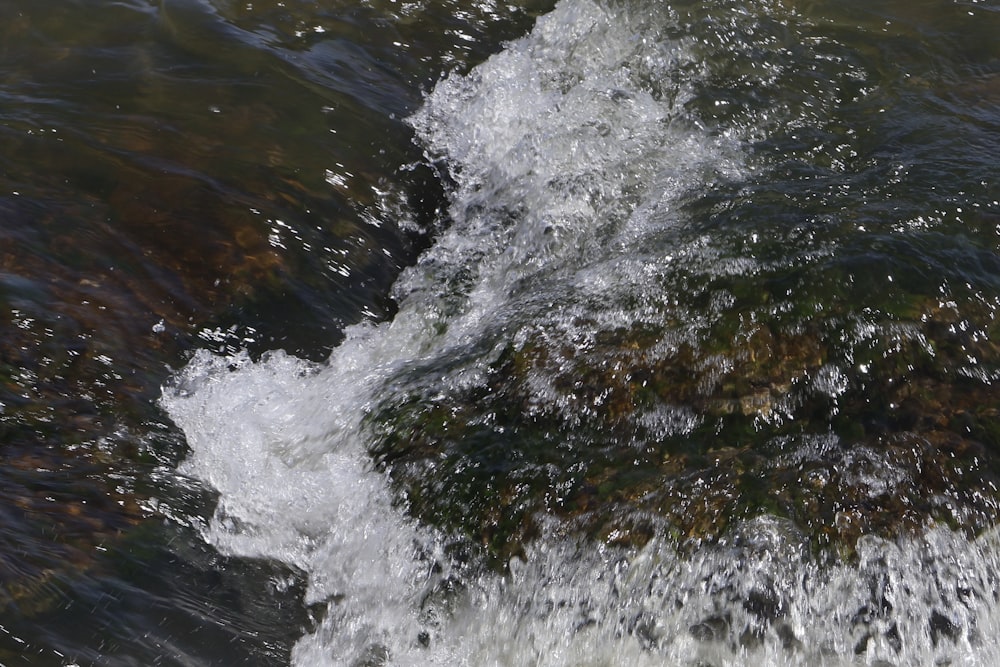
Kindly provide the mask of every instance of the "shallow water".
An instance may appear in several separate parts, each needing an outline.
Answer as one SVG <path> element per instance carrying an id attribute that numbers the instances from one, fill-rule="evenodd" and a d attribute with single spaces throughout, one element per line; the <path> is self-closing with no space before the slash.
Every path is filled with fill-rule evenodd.
<path id="1" fill-rule="evenodd" d="M 183 437 L 155 404 L 162 385 L 195 349 L 284 349 L 319 360 L 336 344 L 346 323 L 385 317 L 393 306 L 386 296 L 396 274 L 423 245 L 442 194 L 430 169 L 411 165 L 421 156 L 404 121 L 442 71 L 477 61 L 531 24 L 528 2 L 518 6 L 370 3 L 233 3 L 168 0 L 161 2 L 0 2 L 0 438 L 3 442 L 4 554 L 0 567 L 1 643 L 4 663 L 29 655 L 34 664 L 182 664 L 283 663 L 308 617 L 296 579 L 283 566 L 229 561 L 199 539 L 189 526 L 215 503 L 210 489 L 173 473 L 186 451 Z M 406 204 L 408 218 L 379 213 Z M 385 181 L 408 185 L 389 194 Z"/>
<path id="2" fill-rule="evenodd" d="M 2 297 L 11 314 L 3 337 L 3 420 L 10 509 L 4 540 L 29 547 L 4 561 L 4 622 L 13 655 L 29 649 L 41 662 L 353 664 L 797 664 L 993 664 L 996 656 L 997 375 L 996 322 L 1000 198 L 994 161 L 1000 147 L 1000 13 L 992 3 L 610 3 L 563 0 L 553 8 L 394 2 L 322 7 L 301 3 L 174 2 L 18 8 L 4 35 L 5 162 Z"/>

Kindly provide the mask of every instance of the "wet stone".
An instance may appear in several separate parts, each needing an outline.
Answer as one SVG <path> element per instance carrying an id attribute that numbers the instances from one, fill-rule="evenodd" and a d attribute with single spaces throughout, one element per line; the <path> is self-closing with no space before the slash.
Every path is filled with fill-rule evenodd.
<path id="1" fill-rule="evenodd" d="M 844 338 L 838 313 L 789 325 L 778 320 L 744 330 L 721 325 L 707 333 L 723 337 L 664 346 L 673 334 L 669 325 L 658 331 L 647 326 L 601 333 L 583 347 L 546 333 L 503 348 L 480 384 L 450 390 L 444 377 L 431 403 L 416 389 L 392 395 L 368 417 L 375 461 L 401 491 L 409 511 L 427 521 L 471 537 L 502 560 L 537 533 L 537 516 L 561 517 L 566 533 L 581 533 L 612 544 L 640 546 L 659 534 L 686 545 L 722 539 L 741 521 L 763 514 L 790 519 L 815 550 L 850 559 L 861 536 L 872 534 L 890 538 L 942 524 L 974 535 L 994 524 L 998 508 L 1000 421 L 993 384 L 960 375 L 968 354 L 1000 368 L 1000 351 L 989 339 L 950 325 L 954 314 L 916 296 L 910 307 L 920 315 L 905 327 L 893 321 L 882 322 L 888 340 L 905 330 L 898 342 Z M 988 332 L 996 328 L 990 309 L 967 309 L 962 316 Z"/>
<path id="2" fill-rule="evenodd" d="M 689 631 L 696 640 L 704 642 L 720 641 L 726 638 L 729 633 L 730 623 L 729 619 L 719 616 L 714 616 L 705 619 L 690 627 Z"/>
<path id="3" fill-rule="evenodd" d="M 931 640 L 936 647 L 941 640 L 949 640 L 954 641 L 958 639 L 961 633 L 961 628 L 945 615 L 940 612 L 935 610 L 931 615 L 929 623 L 929 629 Z"/>

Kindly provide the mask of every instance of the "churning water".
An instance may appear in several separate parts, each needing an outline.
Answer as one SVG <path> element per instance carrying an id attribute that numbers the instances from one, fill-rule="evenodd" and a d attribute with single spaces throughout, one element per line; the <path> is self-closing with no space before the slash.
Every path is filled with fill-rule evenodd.
<path id="1" fill-rule="evenodd" d="M 325 363 L 304 362 L 278 351 L 258 360 L 198 353 L 164 392 L 162 404 L 191 446 L 180 470 L 219 490 L 218 506 L 202 535 L 225 554 L 280 560 L 304 574 L 318 619 L 293 650 L 295 664 L 504 665 L 734 664 L 995 664 L 1000 658 L 1000 546 L 996 533 L 996 381 L 1000 356 L 992 344 L 1000 284 L 996 150 L 1000 145 L 1000 16 L 989 3 L 620 2 L 563 0 L 530 31 L 478 66 L 442 79 L 407 122 L 449 191 L 433 243 L 392 288 L 398 311 L 388 322 L 352 326 Z M 399 222 L 414 213 L 385 192 L 377 215 Z"/>

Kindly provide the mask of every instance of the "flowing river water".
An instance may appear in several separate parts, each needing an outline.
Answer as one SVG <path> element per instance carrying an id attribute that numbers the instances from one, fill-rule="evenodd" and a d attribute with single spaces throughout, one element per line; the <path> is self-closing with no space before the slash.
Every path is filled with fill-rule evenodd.
<path id="1" fill-rule="evenodd" d="M 1000 346 L 1000 6 L 993 2 L 526 0 L 509 4 L 455 0 L 22 2 L 0 1 L 0 438 L 3 446 L 0 545 L 0 660 L 3 664 L 200 665 L 807 665 L 995 665 L 1000 658 Z"/>

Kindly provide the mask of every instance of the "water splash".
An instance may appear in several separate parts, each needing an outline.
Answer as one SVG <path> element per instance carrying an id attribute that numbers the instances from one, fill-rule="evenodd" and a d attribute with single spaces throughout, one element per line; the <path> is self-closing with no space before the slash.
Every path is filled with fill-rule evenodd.
<path id="1" fill-rule="evenodd" d="M 698 230 L 687 210 L 710 193 L 751 177 L 746 145 L 772 129 L 762 116 L 724 130 L 705 124 L 696 112 L 712 73 L 699 64 L 700 47 L 682 37 L 677 15 L 567 0 L 539 21 L 534 31 L 468 74 L 446 77 L 411 122 L 432 160 L 446 160 L 454 180 L 449 226 L 393 290 L 400 311 L 391 322 L 352 328 L 325 364 L 309 364 L 276 352 L 260 362 L 198 354 L 164 394 L 163 406 L 186 434 L 192 453 L 181 469 L 219 490 L 219 506 L 203 535 L 225 553 L 279 559 L 301 570 L 309 580 L 308 602 L 325 605 L 323 621 L 295 649 L 296 664 L 587 665 L 640 664 L 780 664 L 925 663 L 940 660 L 986 665 L 997 659 L 997 535 L 988 531 L 975 540 L 929 523 L 918 532 L 887 538 L 863 534 L 843 557 L 816 554 L 809 537 L 794 522 L 767 514 L 734 518 L 714 543 L 684 544 L 653 518 L 649 540 L 617 539 L 628 527 L 611 525 L 599 538 L 555 512 L 537 517 L 534 535 L 496 561 L 469 533 L 418 508 L 467 502 L 453 481 L 481 462 L 428 446 L 416 470 L 437 480 L 424 489 L 441 497 L 426 501 L 401 493 L 372 465 L 387 426 L 418 430 L 409 419 L 434 419 L 443 434 L 452 420 L 475 426 L 495 439 L 485 442 L 541 479 L 550 474 L 553 507 L 575 482 L 556 463 L 520 448 L 534 423 L 558 425 L 543 444 L 570 457 L 601 459 L 620 445 L 633 459 L 740 411 L 756 429 L 781 428 L 807 406 L 826 424 L 856 388 L 849 358 L 785 367 L 767 390 L 712 403 L 735 369 L 756 361 L 710 351 L 707 336 L 746 299 L 727 289 L 681 287 L 757 276 L 769 270 L 768 253 L 730 253 L 716 234 Z M 644 325 L 653 333 L 633 345 L 636 359 L 671 360 L 687 347 L 704 353 L 692 363 L 699 374 L 685 404 L 631 402 L 617 416 L 616 377 L 634 372 L 606 352 L 609 331 L 618 347 Z M 840 437 L 829 431 L 771 438 L 775 464 L 800 468 L 814 459 L 845 466 L 872 503 L 909 481 L 908 472 L 886 467 L 886 453 L 861 446 L 845 450 Z M 552 351 L 525 371 L 514 435 L 500 418 L 491 373 L 506 356 L 536 345 Z M 745 311 L 748 319 L 786 316 L 803 329 L 810 320 L 787 299 Z M 807 254 L 781 261 L 792 268 L 831 257 L 835 246 L 804 235 Z M 602 368 L 605 387 L 573 383 L 577 357 Z M 515 502 L 485 500 L 485 519 L 502 523 Z M 832 520 L 847 534 L 858 517 L 846 505 Z M 483 396 L 471 415 L 462 414 L 453 396 Z M 705 478 L 691 473 L 672 480 L 678 487 L 706 485 Z M 773 82 L 780 71 L 762 65 L 761 83 Z M 612 445 L 579 444 L 595 431 Z M 472 487 L 480 495 L 508 493 L 488 486 Z M 708 506 L 690 512 L 712 519 L 714 508 Z M 955 500 L 945 492 L 935 501 L 944 507 Z M 810 483 L 827 484 L 818 468 Z"/>

